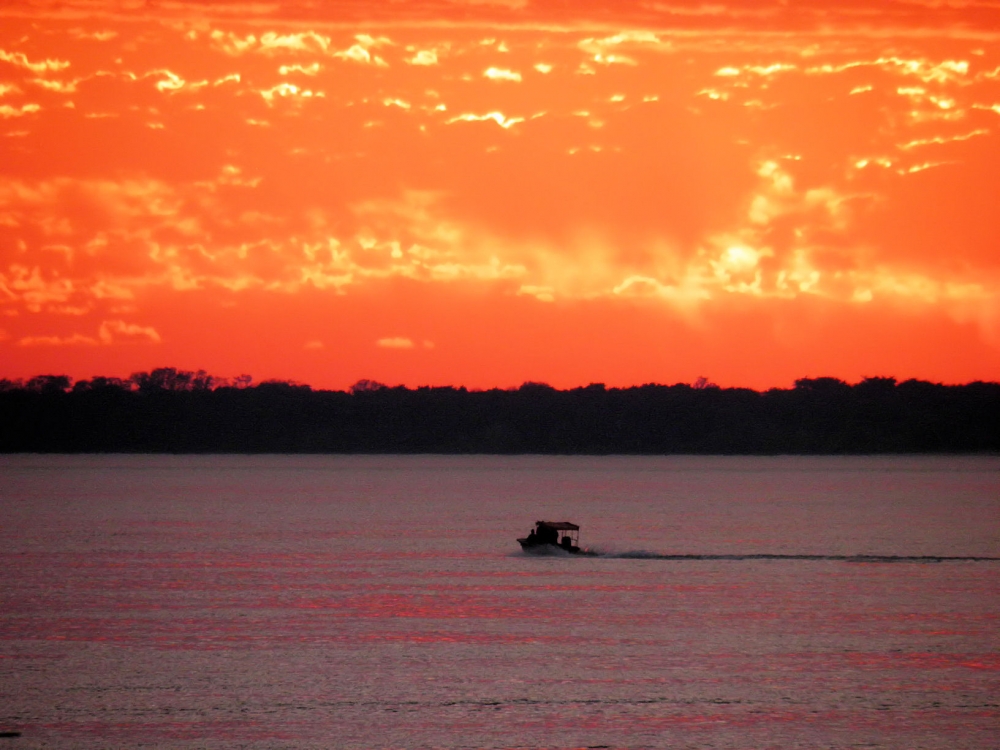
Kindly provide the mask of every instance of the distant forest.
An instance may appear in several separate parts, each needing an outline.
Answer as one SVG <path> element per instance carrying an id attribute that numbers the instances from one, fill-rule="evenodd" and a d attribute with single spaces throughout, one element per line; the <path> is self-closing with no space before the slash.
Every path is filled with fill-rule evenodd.
<path id="1" fill-rule="evenodd" d="M 541 383 L 525 383 L 517 389 L 476 391 L 449 387 L 389 387 L 373 381 L 360 381 L 347 391 L 325 391 L 290 382 L 269 381 L 254 385 L 248 376 L 226 381 L 204 373 L 163 368 L 122 379 L 98 377 L 73 383 L 69 377 L 48 375 L 21 381 L 0 380 L 0 452 L 313 453 L 662 454 L 761 454 L 979 453 L 1000 451 L 1000 383 L 982 382 L 950 386 L 915 380 L 898 382 L 893 378 L 869 378 L 852 385 L 833 378 L 800 379 L 793 388 L 759 391 L 741 388 L 721 388 L 701 380 L 693 385 L 646 385 L 619 389 L 597 384 L 562 391 Z"/>

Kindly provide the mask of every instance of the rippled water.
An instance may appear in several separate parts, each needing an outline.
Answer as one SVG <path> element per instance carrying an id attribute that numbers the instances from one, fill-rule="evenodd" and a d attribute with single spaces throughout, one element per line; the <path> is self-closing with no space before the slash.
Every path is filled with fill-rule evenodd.
<path id="1" fill-rule="evenodd" d="M 0 747 L 507 748 L 1000 748 L 1000 458 L 29 457 L 0 457 L 0 523 L 3 533 L 0 624 L 0 730 L 21 731 Z M 514 541 L 539 519 L 575 521 L 595 556 L 526 556 Z"/>

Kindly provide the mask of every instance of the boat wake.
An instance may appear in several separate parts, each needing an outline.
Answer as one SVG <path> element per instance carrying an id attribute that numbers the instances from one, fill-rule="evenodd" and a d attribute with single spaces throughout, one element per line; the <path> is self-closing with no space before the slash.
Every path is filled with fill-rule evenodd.
<path id="1" fill-rule="evenodd" d="M 678 561 L 742 561 L 763 560 L 786 561 L 830 561 L 864 563 L 931 563 L 954 562 L 1000 562 L 1000 557 L 978 556 L 899 555 L 863 555 L 791 554 L 754 553 L 740 554 L 667 554 L 641 550 L 617 552 L 595 550 L 591 552 L 592 556 L 608 559 L 624 559 Z"/>

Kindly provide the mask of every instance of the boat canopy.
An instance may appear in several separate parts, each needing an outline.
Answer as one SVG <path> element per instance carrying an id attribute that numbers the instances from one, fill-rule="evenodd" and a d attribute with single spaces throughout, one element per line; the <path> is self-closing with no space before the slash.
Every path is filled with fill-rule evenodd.
<path id="1" fill-rule="evenodd" d="M 536 526 L 550 528 L 559 531 L 578 531 L 580 527 L 578 525 L 567 522 L 536 521 Z"/>

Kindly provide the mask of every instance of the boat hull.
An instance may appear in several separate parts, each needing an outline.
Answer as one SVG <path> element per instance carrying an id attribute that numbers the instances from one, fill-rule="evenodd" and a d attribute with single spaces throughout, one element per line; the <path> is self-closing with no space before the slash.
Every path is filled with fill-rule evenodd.
<path id="1" fill-rule="evenodd" d="M 553 554 L 580 554 L 581 550 L 579 546 L 564 547 L 560 545 L 544 542 L 540 543 L 523 538 L 519 538 L 518 541 L 523 551 L 532 554 L 542 555 Z"/>

